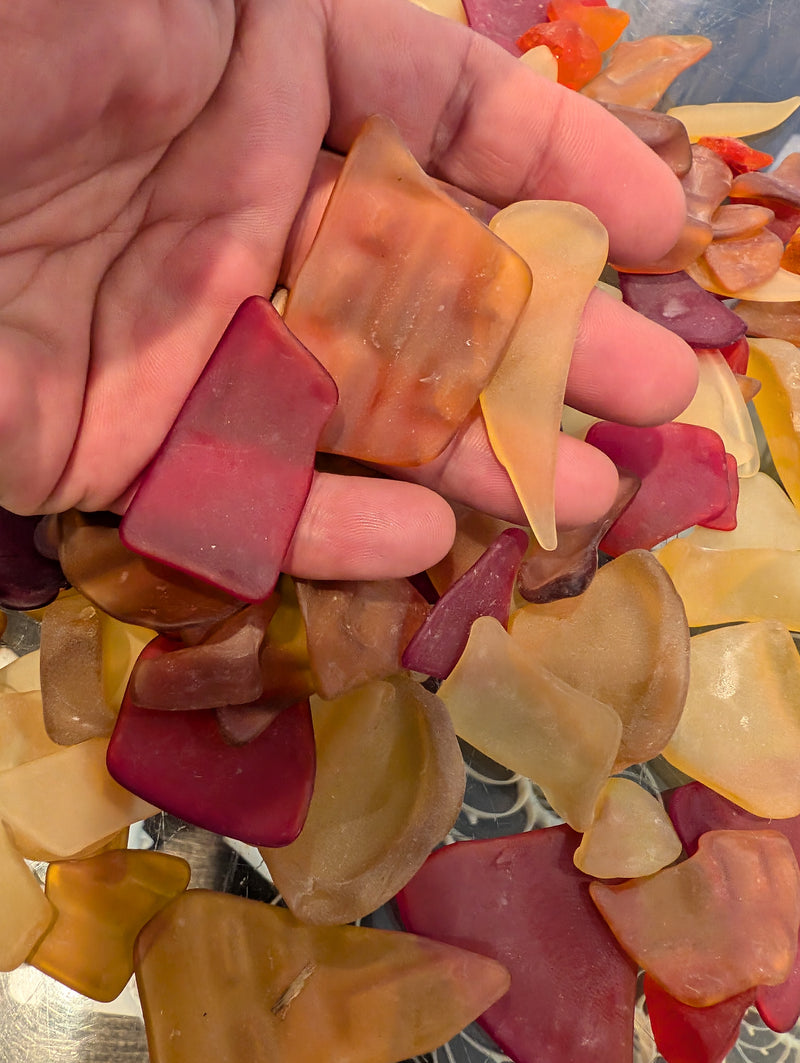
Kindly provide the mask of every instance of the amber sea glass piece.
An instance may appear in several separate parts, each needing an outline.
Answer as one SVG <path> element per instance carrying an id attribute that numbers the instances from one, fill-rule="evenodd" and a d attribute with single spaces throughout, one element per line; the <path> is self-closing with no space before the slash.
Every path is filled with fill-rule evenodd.
<path id="1" fill-rule="evenodd" d="M 36 877 L 14 845 L 4 826 L 0 822 L 0 879 L 3 885 L 3 903 L 0 909 L 0 971 L 12 971 L 24 962 L 55 917 L 55 910 L 46 897 Z"/>
<path id="2" fill-rule="evenodd" d="M 336 387 L 326 371 L 288 330 L 277 312 L 267 300 L 254 295 L 239 307 L 153 461 L 147 469 L 119 527 L 124 543 L 136 551 L 201 578 L 244 600 L 264 600 L 272 591 L 311 484 L 315 451 L 321 430 L 337 402 Z"/>
<path id="3" fill-rule="evenodd" d="M 305 628 L 297 597 L 294 581 L 284 573 L 278 581 L 280 602 L 267 630 L 267 635 L 260 654 L 263 687 L 261 701 L 266 705 L 282 708 L 304 699 L 316 690 L 311 672 Z"/>
<path id="4" fill-rule="evenodd" d="M 765 228 L 774 217 L 774 211 L 756 204 L 742 203 L 724 203 L 715 210 L 711 218 L 714 239 L 740 238 L 754 235 Z"/>
<path id="5" fill-rule="evenodd" d="M 449 714 L 439 698 L 402 675 L 391 680 L 372 682 L 331 702 L 312 698 L 312 715 L 317 751 L 317 765 L 314 792 L 303 829 L 296 841 L 279 849 L 261 849 L 272 879 L 292 912 L 303 922 L 315 924 L 344 924 L 364 917 L 387 901 L 407 882 L 455 823 L 463 799 L 465 782 L 463 761 Z"/>
<path id="6" fill-rule="evenodd" d="M 762 382 L 762 388 L 753 401 L 767 441 L 772 459 L 784 487 L 795 506 L 800 506 L 800 405 L 800 392 L 797 387 L 797 369 L 800 353 L 796 345 L 779 339 L 750 340 L 750 365 L 752 374 Z"/>
<path id="7" fill-rule="evenodd" d="M 749 336 L 783 340 L 796 345 L 800 344 L 800 302 L 752 302 L 744 300 L 737 303 L 737 312 L 746 323 Z"/>
<path id="8" fill-rule="evenodd" d="M 784 980 L 794 964 L 800 920 L 800 875 L 789 841 L 774 830 L 757 831 L 713 831 L 704 835 L 695 856 L 653 875 L 614 886 L 594 881 L 590 887 L 592 897 L 626 952 L 668 992 L 684 1003 L 697 1006 L 710 1006 L 759 984 L 775 984 Z"/>
<path id="9" fill-rule="evenodd" d="M 45 893 L 57 913 L 54 923 L 28 960 L 33 966 L 85 996 L 98 1001 L 111 1001 L 117 997 L 133 974 L 133 948 L 136 936 L 149 920 L 189 884 L 190 868 L 184 859 L 164 853 L 122 849 L 81 860 L 52 862 L 47 868 Z"/>
<path id="10" fill-rule="evenodd" d="M 777 273 L 783 254 L 783 243 L 778 236 L 766 229 L 758 233 L 739 238 L 725 239 L 715 239 L 704 252 L 705 261 L 713 274 L 726 290 L 736 292 L 761 284 Z"/>
<path id="11" fill-rule="evenodd" d="M 618 43 L 602 72 L 580 91 L 601 102 L 651 109 L 655 106 L 678 75 L 700 60 L 711 50 L 712 42 L 706 37 L 695 35 L 658 35 Z"/>
<path id="12" fill-rule="evenodd" d="M 0 772 L 58 751 L 59 747 L 48 734 L 44 722 L 41 692 L 37 690 L 21 692 L 6 690 L 0 693 Z"/>
<path id="13" fill-rule="evenodd" d="M 152 1063 L 196 1063 L 200 1060 L 241 1063 L 242 1059 L 302 1063 L 339 1059 L 355 1063 L 392 1063 L 430 1051 L 449 1040 L 507 990 L 508 972 L 497 961 L 409 934 L 356 926 L 305 927 L 284 909 L 227 894 L 190 890 L 166 907 L 145 928 L 136 942 L 135 967 Z"/>
<path id="14" fill-rule="evenodd" d="M 329 370 L 339 389 L 339 404 L 321 436 L 320 449 L 386 464 L 413 465 L 432 459 L 445 448 L 476 402 L 479 393 L 495 369 L 530 292 L 530 272 L 520 257 L 448 196 L 419 167 L 388 120 L 374 116 L 366 122 L 349 153 L 312 246 L 291 290 L 285 316 L 286 324 Z"/>

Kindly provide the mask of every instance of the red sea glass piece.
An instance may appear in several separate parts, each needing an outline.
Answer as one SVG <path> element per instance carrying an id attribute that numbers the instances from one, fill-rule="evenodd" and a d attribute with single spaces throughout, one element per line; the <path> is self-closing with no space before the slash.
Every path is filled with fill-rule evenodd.
<path id="1" fill-rule="evenodd" d="M 613 557 L 635 548 L 649 549 L 673 535 L 717 516 L 731 504 L 726 455 L 721 437 L 706 427 L 674 422 L 652 427 L 627 426 L 609 422 L 597 422 L 591 426 L 585 441 L 605 452 L 618 467 L 632 471 L 642 481 L 639 490 L 600 543 L 600 548 Z"/>
<path id="2" fill-rule="evenodd" d="M 281 846 L 295 839 L 303 825 L 313 789 L 315 754 L 311 717 L 307 700 L 282 710 L 264 732 L 243 746 L 228 744 L 220 732 L 214 710 L 161 711 L 142 708 L 134 704 L 127 691 L 108 750 L 107 763 L 110 774 L 122 786 L 168 812 L 198 826 L 252 845 Z M 172 648 L 175 644 L 160 636 L 147 646 L 141 656 L 147 660 Z"/>
<path id="3" fill-rule="evenodd" d="M 733 531 L 737 525 L 737 511 L 739 495 L 739 486 L 738 465 L 736 457 L 729 453 L 725 453 L 729 491 L 730 495 L 728 505 L 717 515 L 699 522 L 704 527 L 724 531 Z"/>
<path id="4" fill-rule="evenodd" d="M 269 300 L 253 296 L 240 306 L 149 468 L 119 530 L 127 547 L 202 578 L 248 601 L 262 600 L 271 593 L 309 489 L 318 437 L 337 402 L 336 386 L 327 372 L 288 330 Z"/>
<path id="5" fill-rule="evenodd" d="M 658 1051 L 668 1063 L 721 1063 L 733 1048 L 738 1038 L 742 1017 L 755 1000 L 755 990 L 749 989 L 717 1004 L 706 1007 L 695 1007 L 682 1003 L 670 995 L 646 973 L 643 982 L 649 1020 Z"/>
<path id="6" fill-rule="evenodd" d="M 749 343 L 746 336 L 742 336 L 733 343 L 719 348 L 720 352 L 727 362 L 733 372 L 742 375 L 747 375 L 749 358 Z"/>
<path id="7" fill-rule="evenodd" d="M 589 898 L 589 877 L 576 869 L 572 859 L 580 837 L 564 824 L 512 836 L 456 843 L 437 850 L 396 898 L 401 917 L 408 930 L 500 960 L 511 974 L 511 990 L 477 1020 L 516 1063 L 611 1063 L 632 1058 L 633 1015 L 636 969 L 617 944 Z"/>
<path id="8" fill-rule="evenodd" d="M 712 294 L 706 291 L 683 271 L 666 274 L 649 274 L 619 273 L 620 287 L 625 302 L 643 315 L 675 333 L 694 347 L 722 347 L 733 343 L 745 334 L 746 328 L 745 322 Z"/>
<path id="9" fill-rule="evenodd" d="M 44 556 L 37 548 L 35 542 L 36 529 L 42 518 L 38 516 L 20 516 L 0 507 L 0 607 L 22 610 L 38 608 L 52 601 L 68 584 L 58 562 Z"/>
<path id="10" fill-rule="evenodd" d="M 596 42 L 577 22 L 567 18 L 561 18 L 556 21 L 533 26 L 518 39 L 517 43 L 522 53 L 540 45 L 548 47 L 555 56 L 557 61 L 559 83 L 575 90 L 580 89 L 599 73 L 602 67 L 602 53 Z"/>
<path id="11" fill-rule="evenodd" d="M 449 675 L 467 645 L 471 623 L 479 616 L 491 615 L 507 627 L 515 576 L 529 543 L 529 536 L 520 528 L 510 528 L 503 531 L 474 564 L 438 601 L 409 643 L 402 656 L 403 667 L 441 679 Z"/>
<path id="12" fill-rule="evenodd" d="M 773 163 L 773 156 L 767 153 L 759 151 L 738 138 L 721 136 L 705 136 L 700 138 L 697 143 L 715 152 L 735 174 L 763 169 Z"/>
<path id="13" fill-rule="evenodd" d="M 493 40 L 515 56 L 519 56 L 521 51 L 516 42 L 519 37 L 533 25 L 547 20 L 547 12 L 548 0 L 462 0 L 469 25 L 474 31 Z"/>

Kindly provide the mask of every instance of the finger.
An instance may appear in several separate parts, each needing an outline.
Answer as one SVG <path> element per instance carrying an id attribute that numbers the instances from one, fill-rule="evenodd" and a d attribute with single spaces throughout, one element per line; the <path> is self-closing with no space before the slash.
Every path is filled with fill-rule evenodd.
<path id="1" fill-rule="evenodd" d="M 444 556 L 452 544 L 455 531 L 455 519 L 450 506 L 436 493 L 416 484 L 374 478 L 318 473 L 314 477 L 310 493 L 283 564 L 285 571 L 302 578 L 354 580 L 378 579 L 411 575 L 430 567 Z"/>
<path id="2" fill-rule="evenodd" d="M 419 161 L 427 170 L 498 205 L 529 198 L 555 198 L 580 202 L 596 213 L 609 230 L 612 260 L 622 263 L 660 257 L 676 240 L 685 215 L 685 202 L 678 180 L 658 158 L 604 108 L 577 93 L 541 78 L 496 44 L 461 25 L 428 13 L 404 0 L 339 0 L 331 9 L 330 37 L 332 117 L 327 143 L 336 150 L 346 150 L 368 113 L 381 113 L 392 118 Z"/>

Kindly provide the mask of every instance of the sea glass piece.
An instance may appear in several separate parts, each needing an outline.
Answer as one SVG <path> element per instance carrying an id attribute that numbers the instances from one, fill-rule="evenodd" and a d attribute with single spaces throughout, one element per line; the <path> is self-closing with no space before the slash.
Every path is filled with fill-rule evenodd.
<path id="1" fill-rule="evenodd" d="M 54 600 L 60 590 L 68 585 L 59 563 L 41 554 L 35 544 L 35 530 L 41 519 L 37 516 L 20 516 L 0 507 L 0 606 L 18 610 L 25 610 L 40 607 Z"/>
<path id="2" fill-rule="evenodd" d="M 537 45 L 520 55 L 520 61 L 539 75 L 555 82 L 558 78 L 558 62 L 552 51 L 545 45 Z"/>
<path id="3" fill-rule="evenodd" d="M 800 659 L 788 629 L 777 621 L 765 620 L 717 628 L 692 636 L 690 682 L 683 714 L 662 755 L 675 767 L 755 814 L 769 818 L 785 818 L 800 814 L 800 780 L 796 768 L 800 754 Z"/>
<path id="4" fill-rule="evenodd" d="M 800 874 L 789 841 L 775 830 L 756 831 L 711 831 L 702 836 L 695 856 L 646 878 L 633 879 L 618 885 L 592 882 L 590 894 L 625 951 L 662 987 L 681 1002 L 695 1006 L 710 1006 L 760 984 L 778 984 L 786 978 L 794 962 L 800 918 Z"/>
<path id="5" fill-rule="evenodd" d="M 505 992 L 509 981 L 506 969 L 491 959 L 408 934 L 357 926 L 305 927 L 285 909 L 228 894 L 189 889 L 159 913 L 140 934 L 135 948 L 135 968 L 152 1063 L 193 1063 L 212 1059 L 218 1063 L 240 1063 L 245 1059 L 267 1059 L 290 1063 L 314 1063 L 334 1059 L 357 1063 L 390 1063 L 428 1052 L 450 1039 Z"/>
<path id="6" fill-rule="evenodd" d="M 786 242 L 781 262 L 782 268 L 796 274 L 800 274 L 800 228 L 797 228 L 792 234 Z"/>
<path id="7" fill-rule="evenodd" d="M 554 549 L 557 543 L 554 507 L 554 482 L 558 434 L 568 369 L 584 305 L 605 264 L 608 246 L 607 232 L 595 216 L 579 205 L 560 202 L 527 201 L 511 205 L 495 215 L 490 224 L 492 231 L 517 250 L 530 267 L 533 278 L 532 293 L 499 368 L 481 395 L 481 405 L 493 450 L 509 474 L 537 541 L 546 549 Z"/>
<path id="8" fill-rule="evenodd" d="M 413 0 L 417 5 L 427 10 L 446 18 L 463 24 L 467 24 L 467 17 L 461 0 Z"/>
<path id="9" fill-rule="evenodd" d="M 567 17 L 533 26 L 518 39 L 517 44 L 523 53 L 528 50 L 541 45 L 547 46 L 556 57 L 558 68 L 557 80 L 560 84 L 577 91 L 598 74 L 602 67 L 602 52 L 592 35 L 574 19 Z"/>
<path id="10" fill-rule="evenodd" d="M 734 456 L 739 476 L 743 478 L 754 476 L 759 469 L 760 455 L 752 420 L 733 372 L 721 353 L 715 350 L 697 351 L 699 376 L 697 389 L 691 402 L 675 420 L 681 423 L 701 425 L 715 432 L 722 440 L 726 452 Z"/>
<path id="11" fill-rule="evenodd" d="M 252 702 L 240 705 L 217 706 L 214 710 L 217 725 L 223 739 L 228 743 L 234 745 L 243 745 L 257 738 L 275 719 L 285 706 L 276 707 L 260 698 Z"/>
<path id="12" fill-rule="evenodd" d="M 750 340 L 750 366 L 752 374 L 761 381 L 762 387 L 753 401 L 769 447 L 771 457 L 784 487 L 795 506 L 800 506 L 800 393 L 797 386 L 798 346 L 779 339 Z"/>
<path id="13" fill-rule="evenodd" d="M 551 0 L 548 4 L 548 17 L 552 20 L 570 19 L 578 23 L 583 30 L 594 40 L 601 52 L 607 51 L 619 38 L 630 22 L 630 15 L 623 10 L 603 4 L 599 5 L 586 5 L 580 0 Z"/>
<path id="14" fill-rule="evenodd" d="M 677 76 L 704 57 L 711 49 L 712 43 L 708 38 L 696 35 L 654 35 L 631 41 L 622 41 L 615 48 L 602 72 L 581 90 L 586 95 L 598 101 L 648 109 L 653 109 Z"/>
<path id="15" fill-rule="evenodd" d="M 658 260 L 639 261 L 635 263 L 626 262 L 625 267 L 615 266 L 616 269 L 638 274 L 663 276 L 689 270 L 713 239 L 713 232 L 710 224 L 687 214 L 677 240 L 671 249 Z"/>
<path id="16" fill-rule="evenodd" d="M 699 526 L 715 530 L 730 531 L 735 529 L 737 522 L 737 514 L 740 480 L 737 467 L 737 459 L 733 454 L 725 453 L 729 492 L 729 499 L 727 507 L 714 516 L 703 520 Z"/>
<path id="17" fill-rule="evenodd" d="M 213 710 L 162 711 L 138 707 L 127 693 L 108 748 L 108 771 L 123 787 L 178 817 L 198 826 L 252 845 L 284 845 L 295 838 L 303 825 L 312 791 L 314 774 L 314 739 L 308 702 L 300 702 L 280 712 L 270 726 L 254 740 L 243 745 L 230 745 L 221 735 Z M 167 651 L 169 641 L 159 637 L 142 652 L 145 659 Z"/>
<path id="18" fill-rule="evenodd" d="M 621 425 L 605 421 L 594 424 L 587 433 L 586 441 L 606 453 L 617 466 L 631 471 L 641 482 L 638 492 L 606 534 L 600 544 L 601 549 L 613 557 L 636 548 L 649 549 L 671 536 L 721 513 L 729 505 L 730 495 L 724 444 L 716 432 L 701 426 L 674 422 L 651 427 Z"/>
<path id="19" fill-rule="evenodd" d="M 663 113 L 645 109 L 640 107 L 632 107 L 614 103 L 607 103 L 603 105 L 644 142 L 680 177 L 684 176 L 692 167 L 692 155 L 690 142 L 684 126 L 677 120 Z"/>
<path id="20" fill-rule="evenodd" d="M 398 578 L 372 581 L 296 581 L 295 585 L 301 610 L 305 623 L 310 665 L 316 691 L 322 697 L 330 700 L 372 679 L 383 679 L 402 671 L 401 654 L 428 614 L 430 606 L 408 580 Z"/>
<path id="21" fill-rule="evenodd" d="M 505 530 L 516 526 L 491 515 L 458 502 L 450 502 L 456 519 L 456 531 L 453 545 L 443 559 L 426 571 L 437 594 L 442 595 L 475 564 L 484 552 Z"/>
<path id="22" fill-rule="evenodd" d="M 147 708 L 173 710 L 207 709 L 227 705 L 238 705 L 256 700 L 264 690 L 259 653 L 269 622 L 277 607 L 277 596 L 273 594 L 264 602 L 246 608 L 224 622 L 198 645 L 170 650 L 158 656 L 139 658 L 131 676 L 131 698 L 139 705 Z"/>
<path id="23" fill-rule="evenodd" d="M 688 343 L 700 348 L 721 347 L 732 343 L 745 334 L 745 322 L 687 275 L 685 271 L 666 274 L 633 274 L 621 272 L 619 278 L 624 301 L 635 310 L 678 335 Z"/>
<path id="24" fill-rule="evenodd" d="M 724 203 L 715 210 L 711 218 L 714 240 L 745 237 L 754 235 L 767 226 L 774 217 L 774 213 L 771 209 L 755 204 L 739 202 L 735 203 Z"/>
<path id="25" fill-rule="evenodd" d="M 473 30 L 497 42 L 514 55 L 519 56 L 520 50 L 516 43 L 518 38 L 533 25 L 547 21 L 547 0 L 464 0 L 464 6 L 467 13 L 468 23 Z"/>
<path id="26" fill-rule="evenodd" d="M 645 551 L 630 551 L 600 568 L 587 590 L 581 596 L 545 604 L 526 605 L 511 616 L 510 627 L 513 642 L 525 653 L 574 688 L 613 708 L 623 724 L 622 736 L 613 771 L 653 758 L 664 748 L 680 717 L 689 683 L 689 633 L 681 600 L 653 557 Z"/>
<path id="27" fill-rule="evenodd" d="M 436 603 L 403 652 L 402 663 L 405 668 L 441 679 L 449 675 L 466 646 L 472 622 L 479 616 L 491 616 L 507 627 L 516 573 L 530 541 L 523 529 L 511 528 L 502 532 L 477 561 Z"/>
<path id="28" fill-rule="evenodd" d="M 660 801 L 631 779 L 615 777 L 607 781 L 598 801 L 595 819 L 583 836 L 574 858 L 576 866 L 586 874 L 598 879 L 633 878 L 652 874 L 678 859 L 682 851 L 681 841 Z"/>
<path id="29" fill-rule="evenodd" d="M 733 292 L 723 286 L 716 278 L 704 260 L 701 258 L 684 268 L 686 273 L 707 292 L 727 298 L 733 298 L 751 301 L 772 302 L 800 301 L 800 277 L 790 271 L 780 268 L 766 280 L 758 284 L 741 288 Z M 775 221 L 769 225 L 775 232 Z"/>
<path id="30" fill-rule="evenodd" d="M 432 850 L 443 841 L 459 815 L 465 787 L 464 763 L 449 714 L 440 699 L 412 680 L 401 676 L 388 681 L 374 681 L 332 702 L 312 698 L 312 715 L 317 751 L 317 768 L 314 791 L 305 825 L 296 841 L 280 849 L 260 849 L 273 881 L 292 912 L 304 923 L 333 925 L 354 922 L 386 903 L 415 873 Z"/>
<path id="31" fill-rule="evenodd" d="M 56 752 L 60 748 L 47 733 L 44 723 L 41 693 L 36 690 L 18 692 L 9 690 L 0 693 L 0 772 Z"/>
<path id="32" fill-rule="evenodd" d="M 336 387 L 326 371 L 285 326 L 279 314 L 266 299 L 254 295 L 239 307 L 153 461 L 148 467 L 120 525 L 120 534 L 129 548 L 205 580 L 244 600 L 261 601 L 271 594 L 311 484 L 315 451 L 321 430 L 336 405 Z"/>
<path id="33" fill-rule="evenodd" d="M 800 154 L 796 152 L 787 156 L 778 167 L 769 173 L 749 172 L 738 175 L 734 180 L 730 193 L 731 199 L 743 199 L 749 202 L 756 201 L 770 207 L 774 204 L 796 209 L 800 207 Z"/>
<path id="34" fill-rule="evenodd" d="M 471 410 L 501 357 L 530 292 L 530 272 L 520 257 L 448 196 L 420 168 L 388 120 L 375 115 L 367 120 L 350 150 L 312 246 L 290 291 L 285 323 L 328 369 L 339 389 L 339 404 L 322 433 L 319 449 L 388 465 L 414 465 L 430 460 L 444 449 Z"/>
<path id="35" fill-rule="evenodd" d="M 775 275 L 780 267 L 783 254 L 783 243 L 777 235 L 765 229 L 758 233 L 741 238 L 714 240 L 706 249 L 704 253 L 706 263 L 722 287 L 729 291 L 736 292 L 762 284 Z"/>
<path id="36" fill-rule="evenodd" d="M 648 1016 L 656 1046 L 662 1057 L 672 1063 L 721 1063 L 733 1049 L 739 1037 L 741 1022 L 745 1013 L 755 1000 L 755 990 L 749 989 L 709 1007 L 694 1007 L 678 1001 L 664 990 L 653 978 L 645 973 L 643 985 Z"/>
<path id="37" fill-rule="evenodd" d="M 622 728 L 619 716 L 607 705 L 569 685 L 546 668 L 531 652 L 511 637 L 494 617 L 480 617 L 473 623 L 467 647 L 455 668 L 438 690 L 450 713 L 458 735 L 498 762 L 538 783 L 553 808 L 577 830 L 586 829 L 592 821 L 595 804 L 617 756 Z"/>
<path id="38" fill-rule="evenodd" d="M 758 302 L 742 301 L 737 304 L 737 311 L 746 323 L 749 336 L 782 340 L 800 346 L 800 301 L 786 302 Z"/>
<path id="39" fill-rule="evenodd" d="M 283 708 L 308 697 L 315 689 L 310 667 L 305 627 L 298 601 L 294 581 L 285 574 L 280 577 L 278 586 L 280 602 L 267 630 L 267 637 L 262 647 L 260 656 L 263 688 L 261 700 L 264 705 Z"/>
<path id="40" fill-rule="evenodd" d="M 758 472 L 753 476 L 741 481 L 736 529 L 730 532 L 722 532 L 701 528 L 693 529 L 683 541 L 695 547 L 711 550 L 741 550 L 748 549 L 800 551 L 800 514 L 777 482 L 765 473 Z"/>
<path id="41" fill-rule="evenodd" d="M 72 509 L 58 516 L 60 562 L 71 583 L 86 597 L 106 613 L 130 624 L 139 625 L 167 634 L 196 625 L 201 626 L 217 623 L 243 607 L 241 600 L 173 568 L 143 557 L 128 549 L 120 540 L 117 517 L 101 514 L 88 514 Z"/>
<path id="42" fill-rule="evenodd" d="M 0 910 L 0 971 L 12 971 L 24 962 L 55 917 L 55 911 L 45 896 L 34 874 L 15 847 L 4 826 L 0 823 L 0 878 L 3 884 L 3 904 Z"/>
<path id="43" fill-rule="evenodd" d="M 692 165 L 688 172 L 681 181 L 686 200 L 688 213 L 701 221 L 710 222 L 715 211 L 727 197 L 731 188 L 733 177 L 730 169 L 716 152 L 698 145 L 691 145 Z"/>
<path id="44" fill-rule="evenodd" d="M 636 972 L 593 907 L 588 891 L 589 879 L 574 867 L 573 854 L 579 838 L 566 826 L 555 826 L 506 837 L 460 842 L 438 849 L 396 899 L 402 920 L 410 930 L 497 958 L 511 973 L 511 990 L 477 1020 L 516 1063 L 611 1063 L 632 1058 L 633 1014 Z"/>
<path id="45" fill-rule="evenodd" d="M 587 589 L 598 569 L 598 549 L 600 541 L 631 500 L 639 487 L 639 478 L 620 470 L 618 489 L 614 504 L 603 517 L 586 526 L 559 531 L 558 544 L 554 551 L 545 551 L 535 542 L 520 566 L 517 579 L 517 587 L 520 597 L 526 601 L 539 604 L 580 595 Z"/>
<path id="46" fill-rule="evenodd" d="M 34 691 L 40 692 L 39 670 L 40 662 L 40 653 L 38 649 L 21 656 L 11 661 L 0 670 L 0 692 L 16 692 L 20 693 Z"/>
<path id="47" fill-rule="evenodd" d="M 111 1001 L 119 995 L 133 974 L 133 946 L 138 933 L 151 918 L 188 885 L 191 869 L 184 859 L 164 853 L 125 849 L 105 853 L 83 860 L 53 862 L 47 867 L 46 896 L 56 910 L 55 922 L 28 960 L 32 965 L 77 992 L 97 1001 Z"/>
<path id="48" fill-rule="evenodd" d="M 681 121 L 685 126 L 692 141 L 698 141 L 704 137 L 745 137 L 773 129 L 792 115 L 800 105 L 800 95 L 783 100 L 766 102 L 722 102 L 693 105 L 683 105 L 670 108 L 667 113 Z"/>
<path id="49" fill-rule="evenodd" d="M 699 145 L 713 150 L 725 162 L 735 175 L 741 173 L 761 170 L 773 163 L 773 156 L 765 152 L 759 151 L 738 137 L 724 136 L 720 137 L 706 136 L 699 139 Z"/>
<path id="50" fill-rule="evenodd" d="M 155 813 L 157 808 L 122 788 L 108 773 L 105 761 L 108 742 L 101 738 L 93 738 L 0 773 L 0 818 L 6 822 L 16 846 L 25 858 L 31 860 L 56 860 L 91 854 L 100 850 L 106 841 L 131 824 Z"/>
<path id="51" fill-rule="evenodd" d="M 719 348 L 720 352 L 728 363 L 734 373 L 744 375 L 748 374 L 749 356 L 749 341 L 745 335 L 732 344 Z"/>

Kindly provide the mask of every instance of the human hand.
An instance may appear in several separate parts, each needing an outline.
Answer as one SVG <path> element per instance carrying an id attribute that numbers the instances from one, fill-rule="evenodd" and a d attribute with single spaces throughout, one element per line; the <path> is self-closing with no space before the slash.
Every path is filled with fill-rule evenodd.
<path id="1" fill-rule="evenodd" d="M 522 198 L 569 198 L 592 208 L 609 230 L 614 260 L 656 258 L 674 242 L 684 213 L 681 189 L 659 161 L 600 107 L 539 78 L 495 45 L 401 0 L 169 0 L 135 0 L 114 6 L 94 0 L 33 0 L 8 17 L 0 52 L 5 102 L 0 128 L 0 368 L 2 374 L 0 504 L 21 512 L 124 508 L 141 471 L 157 449 L 241 299 L 273 290 L 295 218 L 314 218 L 313 197 L 305 196 L 321 144 L 343 153 L 370 112 L 390 116 L 426 170 L 499 205 Z M 317 474 L 286 561 L 288 571 L 323 578 L 372 578 L 421 570 L 444 553 L 453 534 L 452 512 L 438 491 L 515 520 L 521 515 L 507 476 L 494 458 L 478 421 L 418 477 L 428 485 Z M 569 377 L 568 402 L 588 412 L 635 424 L 667 420 L 687 403 L 695 383 L 695 358 L 682 342 L 598 292 L 588 302 Z M 609 507 L 617 475 L 605 456 L 566 436 L 561 441 L 556 491 L 557 515 L 565 526 L 588 521 Z"/>

